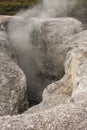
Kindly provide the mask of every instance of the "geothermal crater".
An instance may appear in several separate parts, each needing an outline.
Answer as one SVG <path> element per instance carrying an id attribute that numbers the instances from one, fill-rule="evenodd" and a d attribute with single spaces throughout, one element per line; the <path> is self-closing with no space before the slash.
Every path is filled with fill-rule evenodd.
<path id="1" fill-rule="evenodd" d="M 14 48 L 15 51 L 17 56 L 18 62 L 19 65 L 24 72 L 27 78 L 27 93 L 28 99 L 30 106 L 36 105 L 37 104 L 41 102 L 42 98 L 42 94 L 43 90 L 47 87 L 47 85 L 58 80 L 62 78 L 64 74 L 64 64 L 66 55 L 68 51 L 72 48 L 71 45 L 65 47 L 64 42 L 66 39 L 68 37 L 72 35 L 76 34 L 82 30 L 82 25 L 80 22 L 73 18 L 50 18 L 45 19 L 31 18 L 26 21 L 21 17 L 18 17 L 11 19 L 8 25 L 8 32 L 9 40 L 11 44 L 12 48 Z"/>
<path id="2" fill-rule="evenodd" d="M 58 52 L 56 45 L 61 43 L 63 41 L 56 43 L 57 41 L 54 41 L 54 43 L 52 43 L 51 39 L 48 39 L 43 37 L 47 37 L 48 34 L 50 38 L 52 34 L 54 39 L 55 40 L 54 35 L 58 35 L 58 33 L 56 29 L 51 35 L 52 31 L 51 28 L 51 24 L 54 24 L 55 28 L 54 28 L 55 30 L 57 26 L 57 22 L 64 24 L 66 20 L 62 19 L 51 19 L 51 23 L 49 19 L 45 20 L 47 21 L 41 20 L 42 21 L 38 24 L 37 25 L 37 21 L 40 22 L 36 19 L 29 19 L 31 20 L 27 22 L 21 17 L 15 18 L 11 19 L 8 25 L 8 31 L 7 29 L 9 40 L 10 44 L 11 42 L 11 47 L 15 50 L 18 62 L 18 64 L 25 74 L 27 79 L 27 92 L 26 92 L 28 99 L 30 107 L 39 103 L 42 101 L 42 95 L 43 91 L 47 86 L 48 85 L 60 79 L 61 79 L 64 74 L 64 62 L 67 51 L 67 49 L 65 50 L 60 50 L 60 52 Z M 32 20 L 32 24 L 31 22 Z M 55 45 L 55 49 L 54 47 Z M 61 54 L 62 52 L 62 56 Z"/>
<path id="3" fill-rule="evenodd" d="M 28 11 L 20 13 L 16 16 L 0 16 L 0 78 L 0 129 L 5 130 L 41 130 L 87 130 L 87 29 L 85 25 L 80 21 L 74 18 L 66 17 L 67 11 L 67 4 L 69 3 L 68 7 L 72 8 L 75 3 L 70 2 L 70 3 L 66 0 L 63 4 L 57 0 L 53 0 L 52 3 L 47 0 L 43 0 L 42 4 Z M 86 25 L 86 17 L 84 20 L 82 19 Z M 65 17 L 59 17 L 63 15 Z"/>
<path id="4" fill-rule="evenodd" d="M 51 128 L 54 130 L 58 129 L 61 130 L 61 128 L 73 130 L 81 128 L 82 130 L 86 125 L 84 124 L 86 117 L 87 113 L 86 109 L 87 105 L 86 103 L 87 89 L 87 70 L 86 72 L 87 64 L 87 29 L 84 30 L 83 24 L 79 21 L 73 18 L 54 18 L 42 20 L 37 26 L 37 22 L 33 18 L 32 22 L 28 20 L 28 22 L 23 19 L 12 17 L 14 18 L 8 19 L 1 23 L 0 30 L 1 28 L 0 35 L 0 73 L 1 75 L 0 80 L 1 84 L 0 95 L 0 101 L 2 105 L 0 107 L 0 116 L 7 115 L 17 115 L 15 116 L 9 116 L 1 117 L 0 120 L 1 124 L 0 127 L 6 129 L 9 127 L 13 129 L 15 128 L 20 129 L 25 129 L 26 124 L 26 130 L 37 129 L 41 128 L 46 130 Z M 33 29 L 29 28 L 33 25 Z M 26 23 L 27 22 L 26 26 L 22 26 Z M 82 122 L 79 126 L 79 124 L 82 120 Z M 26 101 L 28 97 L 28 102 Z"/>

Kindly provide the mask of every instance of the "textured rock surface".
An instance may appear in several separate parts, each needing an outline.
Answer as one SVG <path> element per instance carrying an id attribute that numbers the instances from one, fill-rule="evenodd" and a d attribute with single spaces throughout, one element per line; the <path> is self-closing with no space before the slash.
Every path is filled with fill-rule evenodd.
<path id="1" fill-rule="evenodd" d="M 68 47 L 70 46 L 66 46 L 67 42 L 65 45 L 63 43 L 67 37 L 71 37 L 74 34 L 76 34 L 82 31 L 83 28 L 81 22 L 80 22 L 73 18 L 57 18 L 59 19 L 54 19 L 44 20 L 46 21 L 42 23 L 39 29 L 35 34 L 36 37 L 34 42 L 38 43 L 38 48 L 45 54 L 44 59 L 43 61 L 46 62 L 42 64 L 44 64 L 44 68 L 42 73 L 47 73 L 45 74 L 51 75 L 55 77 L 59 77 L 60 78 L 63 72 L 64 58 L 65 60 L 66 55 L 70 48 Z M 73 44 L 72 45 L 73 47 Z"/>
<path id="2" fill-rule="evenodd" d="M 66 44 L 63 44 L 63 42 L 67 37 L 71 37 L 74 34 L 76 34 L 82 31 L 83 30 L 83 26 L 81 22 L 73 18 L 69 18 L 65 17 L 67 18 L 49 18 L 45 19 L 31 18 L 30 20 L 26 21 L 22 18 L 18 19 L 11 19 L 10 23 L 9 32 L 10 37 L 9 38 L 12 44 L 15 49 L 18 56 L 19 63 L 21 68 L 22 68 L 26 75 L 28 80 L 28 95 L 29 101 L 31 105 L 39 103 L 42 99 L 42 93 L 45 87 L 52 82 L 61 78 L 64 74 L 64 62 L 66 55 L 70 48 L 68 45 L 66 48 Z M 19 34 L 19 38 L 18 36 Z"/>
<path id="3" fill-rule="evenodd" d="M 40 26 L 34 29 L 36 30 L 33 30 L 32 39 L 32 43 L 40 53 L 40 58 L 37 56 L 38 61 L 41 63 L 42 67 L 38 72 L 37 75 L 32 75 L 34 76 L 30 78 L 30 74 L 28 77 L 29 77 L 28 83 L 29 85 L 29 98 L 31 101 L 36 100 L 37 102 L 40 98 L 41 100 L 42 93 L 44 88 L 50 83 L 61 78 L 64 74 L 64 63 L 66 55 L 70 48 L 70 45 L 68 46 L 65 45 L 68 43 L 64 44 L 63 45 L 63 41 L 68 38 L 66 37 L 71 37 L 71 36 L 80 32 L 83 30 L 83 26 L 82 26 L 81 22 L 73 18 L 56 18 L 52 19 L 46 19 L 41 22 L 42 23 L 38 25 Z M 28 70 L 26 73 L 27 64 L 26 64 L 23 69 L 27 76 Z M 34 80 L 36 79 L 38 83 L 38 85 L 35 81 L 35 83 L 30 81 Z M 27 56 L 24 53 L 25 57 Z M 72 45 L 73 47 L 75 46 L 73 45 Z M 47 78 L 44 78 L 45 77 Z"/>
<path id="4" fill-rule="evenodd" d="M 57 100 L 59 95 L 57 93 L 60 87 L 61 89 L 62 87 L 63 91 L 59 92 L 64 95 L 71 96 L 69 100 L 65 99 L 66 101 L 65 103 L 61 102 L 61 104 L 58 103 L 48 109 L 47 108 L 43 110 L 43 108 L 39 113 L 39 111 L 32 114 L 24 114 L 16 116 L 10 117 L 11 116 L 0 118 L 0 128 L 3 130 L 8 130 L 12 129 L 12 130 L 16 129 L 23 130 L 46 130 L 58 130 L 56 129 L 63 130 L 77 130 L 81 129 L 86 130 L 87 126 L 87 85 L 86 86 L 87 80 L 87 70 L 86 72 L 87 64 L 87 47 L 80 47 L 74 49 L 67 54 L 65 66 L 65 75 L 64 77 L 65 81 L 62 79 L 61 81 L 54 83 L 55 84 L 50 86 L 44 91 L 45 95 L 43 96 L 48 95 L 48 97 L 46 96 L 46 100 L 49 99 L 51 99 L 56 93 L 56 100 Z M 72 92 L 71 95 L 72 96 L 68 95 L 68 88 L 67 91 L 63 90 L 68 87 L 71 84 L 70 88 L 72 88 Z M 43 100 L 45 100 L 45 97 L 43 97 Z M 54 98 L 53 101 L 54 102 L 55 102 Z M 65 82 L 66 80 L 66 84 Z M 63 87 L 64 84 L 64 88 Z"/>
<path id="5" fill-rule="evenodd" d="M 25 101 L 26 102 L 25 96 L 26 88 L 26 78 L 22 70 L 18 67 L 17 63 L 17 59 L 14 51 L 10 46 L 10 44 L 8 40 L 7 35 L 4 30 L 5 28 L 5 26 L 1 24 L 0 29 L 1 29 L 0 32 L 0 116 L 7 115 L 11 114 L 9 115 L 18 114 L 21 110 L 22 112 L 22 108 Z M 2 31 L 2 26 L 4 27 Z M 5 22 L 7 22 L 6 19 Z"/>
<path id="6" fill-rule="evenodd" d="M 73 80 L 75 79 L 76 75 L 74 73 L 76 73 L 77 70 L 75 69 L 78 69 L 77 63 L 78 65 L 78 63 L 81 64 L 83 63 L 79 63 L 77 58 L 75 60 L 75 62 L 74 60 L 70 54 L 71 54 L 71 50 L 67 57 L 71 57 L 68 59 L 69 58 L 64 58 L 66 59 L 65 68 L 65 73 L 67 73 L 66 70 L 67 68 L 68 72 L 70 68 L 69 67 L 69 63 L 71 68 L 71 63 L 70 65 L 69 61 L 71 62 L 72 60 L 73 64 L 72 62 L 73 65 L 70 71 L 74 74 L 72 74 L 72 77 L 66 74 L 65 75 L 61 80 L 55 83 L 53 83 L 47 87 L 48 88 L 44 90 L 43 97 L 43 102 L 41 102 L 41 104 L 34 107 L 28 110 L 28 114 L 29 113 L 44 109 L 44 108 L 46 109 L 50 107 L 51 105 L 51 107 L 57 104 L 58 105 L 62 104 L 60 103 L 65 103 L 69 101 L 70 99 L 71 94 L 72 96 L 73 87 L 70 86 L 73 86 Z M 79 47 L 85 47 L 83 48 L 87 47 L 87 30 L 85 30 L 68 38 L 67 36 L 67 40 L 65 40 L 62 42 L 64 43 L 59 46 L 60 49 L 64 47 L 65 49 L 69 47 L 70 49 L 77 48 L 77 51 Z M 82 58 L 80 54 L 81 53 L 83 53 L 79 51 L 79 53 L 78 55 L 76 54 L 76 56 L 73 52 L 72 56 L 73 55 L 76 57 L 78 56 L 79 55 L 80 58 Z M 77 68 L 74 68 L 74 64 L 75 66 Z M 84 54 L 83 57 L 85 57 Z M 59 58 L 60 60 L 60 57 Z"/>
<path id="7" fill-rule="evenodd" d="M 38 42 L 38 46 L 40 45 L 41 41 L 45 41 L 41 42 L 47 47 L 45 51 L 50 55 L 50 51 L 53 52 L 53 57 L 51 58 L 55 58 L 56 64 L 58 60 L 58 57 L 60 62 L 61 60 L 60 55 L 65 51 L 64 56 L 63 54 L 63 59 L 60 65 L 61 65 L 65 64 L 65 68 L 62 70 L 65 70 L 65 73 L 62 79 L 49 85 L 44 91 L 43 94 L 43 101 L 38 105 L 33 107 L 24 113 L 20 115 L 14 116 L 10 116 L 0 117 L 0 129 L 3 130 L 55 130 L 86 130 L 87 128 L 87 30 L 82 31 L 82 24 L 76 20 L 75 23 L 76 24 L 72 23 L 73 27 L 73 30 L 71 24 L 66 25 L 60 22 L 53 20 L 51 24 L 51 21 L 46 21 L 45 25 L 44 26 L 42 25 L 40 29 L 35 33 L 39 32 L 40 37 L 38 36 L 37 38 Z M 5 63 L 6 61 L 7 56 L 8 57 L 7 61 L 11 61 L 8 59 L 12 57 L 11 53 L 7 53 L 7 48 L 2 46 L 1 45 L 0 53 L 4 53 L 3 52 L 3 48 L 5 53 L 10 55 L 5 55 L 5 61 L 3 60 Z M 15 60 L 10 63 L 12 64 L 16 62 L 14 57 L 13 59 Z M 62 24 L 63 28 L 61 29 L 59 28 Z M 38 47 L 43 50 L 43 46 Z M 10 67 L 8 68 L 11 68 L 11 66 L 9 63 Z M 7 81 L 7 78 L 3 78 L 6 79 Z M 71 18 L 70 21 L 72 21 Z M 56 32 L 53 31 L 56 30 Z M 56 27 L 55 25 L 56 22 Z M 78 27 L 77 25 L 78 22 Z M 10 49 L 9 52 L 11 51 Z"/>

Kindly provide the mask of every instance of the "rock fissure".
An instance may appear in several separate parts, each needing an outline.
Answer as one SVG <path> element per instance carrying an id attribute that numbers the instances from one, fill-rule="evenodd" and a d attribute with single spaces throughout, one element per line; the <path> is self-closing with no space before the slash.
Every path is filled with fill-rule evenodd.
<path id="1" fill-rule="evenodd" d="M 16 23 L 19 25 L 15 25 L 15 21 L 12 21 L 14 18 L 9 22 L 10 28 L 8 33 L 4 31 L 0 31 L 1 44 L 0 49 L 0 105 L 0 116 L 4 116 L 6 117 L 0 117 L 0 123 L 1 121 L 0 129 L 5 130 L 10 129 L 15 130 L 13 129 L 25 130 L 23 129 L 30 130 L 41 130 L 39 129 L 46 130 L 58 130 L 56 129 L 63 130 L 74 130 L 85 129 L 87 125 L 86 119 L 87 119 L 87 70 L 86 71 L 87 65 L 87 30 L 83 30 L 83 27 L 81 22 L 73 18 L 66 18 L 46 19 L 40 23 L 36 28 L 36 24 L 32 31 L 31 29 L 32 34 L 29 35 L 30 30 L 26 31 L 27 27 L 21 27 L 25 21 L 22 19 L 16 19 Z M 26 38 L 30 37 L 33 39 L 28 39 L 28 46 L 21 47 L 18 43 L 27 43 Z M 26 110 L 29 106 L 26 96 L 28 95 L 28 101 L 32 107 Z M 26 36 L 25 38 L 20 36 L 23 36 L 24 32 L 26 32 Z M 17 40 L 17 31 L 19 35 L 20 31 L 21 33 Z M 20 29 L 16 30 L 18 26 L 20 26 Z M 17 115 L 15 116 L 6 116 L 7 115 Z M 18 58 L 15 57 L 15 51 Z M 6 34 L 9 38 L 7 40 Z M 29 24 L 31 24 L 29 20 Z M 14 48 L 14 52 L 12 48 Z M 40 103 L 37 105 L 35 104 Z"/>
<path id="2" fill-rule="evenodd" d="M 70 46 L 67 46 L 67 47 L 63 45 L 63 39 L 65 39 L 70 36 L 81 31 L 83 29 L 82 26 L 81 22 L 78 21 L 72 18 L 59 18 L 57 19 L 53 18 L 50 19 L 42 20 L 40 24 L 37 24 L 36 19 L 30 19 L 29 23 L 25 22 L 30 25 L 26 25 L 26 27 L 23 27 L 24 22 L 25 23 L 24 19 L 13 19 L 10 21 L 9 38 L 10 41 L 16 51 L 18 58 L 18 62 L 21 68 L 24 72 L 27 78 L 27 90 L 28 100 L 31 106 L 35 105 L 41 102 L 42 100 L 42 93 L 45 88 L 50 84 L 53 82 L 62 78 L 64 74 L 64 66 L 65 58 L 67 53 L 70 49 Z M 24 31 L 25 32 L 27 37 L 24 41 L 24 37 L 18 38 L 16 33 L 17 33 L 21 36 L 24 35 Z M 33 29 L 31 30 L 26 28 L 27 26 L 32 27 L 32 25 L 33 23 Z M 24 42 L 23 43 L 22 42 L 23 40 Z M 25 48 L 24 45 L 22 45 L 25 44 Z"/>

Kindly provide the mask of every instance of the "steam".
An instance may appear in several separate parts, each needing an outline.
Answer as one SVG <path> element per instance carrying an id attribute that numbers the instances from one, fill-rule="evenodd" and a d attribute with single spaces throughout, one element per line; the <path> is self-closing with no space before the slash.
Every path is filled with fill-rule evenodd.
<path id="1" fill-rule="evenodd" d="M 12 45 L 12 46 L 15 50 L 18 57 L 18 61 L 20 66 L 24 71 L 27 77 L 28 84 L 29 90 L 29 98 L 30 102 L 35 98 L 37 97 L 36 101 L 37 100 L 39 100 L 36 94 L 37 94 L 36 90 L 44 89 L 45 84 L 46 86 L 50 81 L 51 83 L 50 78 L 46 79 L 41 77 L 42 76 L 36 76 L 40 73 L 41 73 L 44 68 L 44 63 L 46 55 L 40 50 L 38 44 L 36 46 L 34 42 L 32 42 L 34 37 L 33 36 L 34 31 L 39 29 L 41 25 L 41 23 L 48 19 L 53 18 L 67 16 L 68 13 L 75 4 L 75 0 L 43 0 L 40 4 L 31 9 L 24 11 L 20 11 L 14 18 L 10 20 L 9 27 L 9 33 L 8 31 L 10 41 Z M 34 96 L 35 94 L 36 96 L 36 97 Z M 40 87 L 42 87 L 43 85 L 43 88 Z M 41 97 L 41 92 L 40 95 Z M 31 89 L 32 87 L 32 91 Z M 33 94 L 33 98 L 32 96 Z"/>
<path id="2" fill-rule="evenodd" d="M 31 18 L 31 17 L 46 18 L 58 17 L 61 16 L 59 17 L 63 16 L 67 16 L 67 15 L 71 9 L 75 6 L 76 2 L 76 0 L 43 0 L 37 7 L 36 5 L 33 9 L 25 10 L 27 11 L 22 11 L 17 14 L 19 17 L 19 15 L 27 19 Z"/>

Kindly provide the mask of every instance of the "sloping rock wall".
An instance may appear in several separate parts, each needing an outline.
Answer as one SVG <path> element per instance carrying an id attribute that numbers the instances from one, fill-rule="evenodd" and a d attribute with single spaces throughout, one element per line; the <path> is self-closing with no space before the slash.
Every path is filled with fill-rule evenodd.
<path id="1" fill-rule="evenodd" d="M 26 78 L 23 72 L 19 67 L 17 62 L 17 58 L 14 50 L 11 48 L 10 43 L 8 40 L 8 37 L 5 31 L 4 30 L 5 28 L 6 27 L 1 24 L 0 29 L 1 29 L 0 32 L 0 116 L 8 115 L 12 115 L 17 114 L 23 111 L 22 108 L 25 103 L 26 105 L 27 99 L 25 98 L 26 88 L 27 90 L 26 85 Z M 2 31 L 2 26 L 4 27 Z"/>
<path id="2" fill-rule="evenodd" d="M 61 28 L 58 32 L 54 33 L 53 29 L 56 30 L 55 29 L 55 23 L 56 21 L 54 19 L 54 23 L 50 24 L 51 20 L 49 23 L 46 21 L 47 26 L 44 26 L 41 30 L 37 30 L 41 36 L 41 37 L 40 37 L 42 41 L 44 40 L 45 45 L 47 45 L 46 51 L 50 53 L 49 49 L 51 46 L 51 50 L 54 50 L 54 44 L 55 46 L 55 54 L 57 51 L 57 55 L 59 53 L 61 49 L 66 50 L 66 55 L 64 55 L 65 62 L 63 61 L 61 65 L 64 64 L 65 68 L 64 66 L 65 73 L 62 79 L 47 86 L 43 93 L 43 99 L 41 103 L 40 104 L 29 109 L 24 113 L 20 115 L 12 116 L 8 116 L 0 117 L 0 129 L 3 130 L 55 130 L 86 130 L 87 128 L 87 30 L 83 30 L 82 25 L 79 21 L 74 23 L 79 23 L 79 27 L 78 24 L 75 24 L 75 30 L 70 28 L 68 29 L 68 25 L 66 26 L 63 25 L 64 34 Z M 12 58 L 12 53 L 7 53 L 7 48 L 2 45 L 6 42 L 2 42 L 0 50 L 1 57 L 2 56 L 4 55 L 3 60 L 1 59 L 4 62 L 0 62 L 1 63 L 6 63 L 6 67 L 7 67 L 6 71 L 12 68 L 13 70 L 17 69 L 10 65 L 16 64 L 15 65 L 16 68 L 17 63 L 16 63 L 15 57 L 10 63 L 10 59 Z M 23 90 L 24 93 L 25 87 L 21 85 L 19 84 L 25 84 L 25 78 L 19 76 L 20 74 L 25 77 L 17 65 L 19 71 L 21 72 L 18 71 L 18 75 L 12 83 L 14 82 L 14 86 L 13 83 L 11 89 L 15 86 L 16 89 L 18 87 L 18 90 L 20 90 L 20 86 L 19 88 L 18 85 L 21 86 L 21 90 Z M 2 70 L 4 66 L 1 65 L 0 73 L 2 74 L 1 79 L 2 77 L 1 82 L 4 74 L 4 80 L 7 81 L 8 79 L 6 74 L 10 74 L 10 70 L 6 73 L 2 72 Z M 48 32 L 45 35 L 45 40 L 42 36 L 44 28 Z M 5 94 L 11 94 L 12 90 L 8 93 L 4 94 L 8 97 L 9 96 Z M 39 37 L 37 37 L 38 43 L 40 46 Z M 58 27 L 57 29 L 59 29 L 59 25 L 58 21 L 56 24 Z M 15 95 L 16 94 L 21 93 L 19 92 L 21 91 L 16 91 Z M 1 33 L 1 38 L 5 34 Z M 10 77 L 14 77 L 14 72 Z M 73 30 L 71 35 L 69 31 L 72 30 Z M 42 46 L 39 48 L 41 49 L 44 47 Z M 8 87 L 7 85 L 6 88 L 5 93 L 6 91 Z M 20 80 L 24 79 L 23 82 Z M 19 82 L 15 82 L 15 80 L 17 81 Z M 5 101 L 8 102 L 8 100 Z M 56 57 L 59 58 L 61 57 Z M 4 70 L 5 72 L 5 67 Z M 13 92 L 12 95 L 13 97 Z"/>
<path id="3" fill-rule="evenodd" d="M 67 95 L 71 97 L 70 98 L 66 103 L 61 102 L 61 104 L 58 104 L 58 103 L 48 109 L 45 109 L 39 112 L 39 111 L 32 114 L 25 114 L 19 115 L 17 116 L 0 118 L 0 122 L 1 122 L 0 126 L 2 130 L 8 129 L 8 130 L 12 129 L 27 130 L 37 130 L 35 129 L 41 130 L 39 129 L 45 130 L 49 129 L 54 130 L 58 130 L 56 129 L 63 130 L 77 130 L 81 129 L 85 130 L 87 126 L 87 120 L 86 122 L 87 116 L 87 110 L 86 112 L 87 106 L 87 97 L 86 99 L 87 94 L 86 81 L 87 81 L 86 77 L 87 73 L 86 74 L 87 62 L 87 54 L 86 56 L 87 51 L 87 47 L 78 47 L 80 48 L 76 48 L 69 52 L 67 55 L 65 66 L 65 78 L 67 75 L 66 81 L 67 87 L 65 84 L 63 79 L 61 80 L 61 86 L 59 86 L 60 82 L 60 81 L 55 83 L 54 84 L 52 88 L 52 85 L 47 88 L 44 92 L 45 93 L 44 95 L 46 95 L 47 92 L 48 94 L 48 98 L 52 94 L 53 96 L 53 93 L 57 93 L 58 89 L 64 84 L 65 85 L 62 92 L 61 90 L 61 92 L 63 95 Z M 72 87 L 72 91 L 71 95 L 72 96 L 68 95 L 68 87 Z M 56 100 L 57 100 L 59 95 L 56 95 Z M 69 83 L 67 81 L 69 79 Z M 70 84 L 71 82 L 71 86 L 69 86 Z M 46 96 L 46 100 L 48 99 Z M 74 75 L 74 80 L 73 78 Z M 43 99 L 44 101 L 44 96 Z M 67 90 L 64 90 L 65 89 Z"/>

